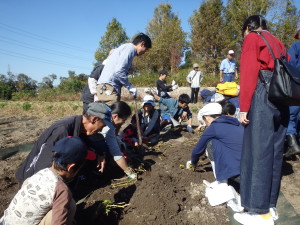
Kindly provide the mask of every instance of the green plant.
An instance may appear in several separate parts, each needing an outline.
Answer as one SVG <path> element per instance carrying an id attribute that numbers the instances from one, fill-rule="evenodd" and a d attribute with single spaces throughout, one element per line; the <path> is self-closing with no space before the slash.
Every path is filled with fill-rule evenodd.
<path id="1" fill-rule="evenodd" d="M 46 108 L 49 112 L 50 111 L 53 109 L 53 105 L 47 105 Z"/>
<path id="2" fill-rule="evenodd" d="M 124 202 L 117 203 L 112 200 L 104 200 L 100 202 L 97 208 L 97 212 L 100 213 L 98 212 L 103 212 L 107 215 L 114 209 L 120 208 L 124 208 L 129 205 Z"/>
<path id="3" fill-rule="evenodd" d="M 0 108 L 4 108 L 7 104 L 5 103 L 0 103 Z"/>
<path id="4" fill-rule="evenodd" d="M 31 107 L 32 105 L 28 102 L 24 102 L 22 106 L 22 107 L 24 111 L 28 111 Z"/>
<path id="5" fill-rule="evenodd" d="M 72 108 L 75 112 L 77 110 L 79 106 L 77 105 L 73 105 Z"/>

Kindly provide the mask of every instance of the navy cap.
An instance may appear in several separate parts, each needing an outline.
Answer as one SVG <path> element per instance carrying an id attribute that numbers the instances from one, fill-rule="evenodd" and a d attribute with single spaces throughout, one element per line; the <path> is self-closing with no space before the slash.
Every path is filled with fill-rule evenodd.
<path id="1" fill-rule="evenodd" d="M 95 160 L 96 158 L 96 154 L 92 151 L 88 150 L 88 148 L 84 142 L 79 137 L 75 137 L 69 136 L 70 137 L 65 137 L 56 142 L 53 147 L 53 152 L 57 153 L 55 158 L 54 159 L 55 161 L 60 163 L 67 164 L 76 163 L 84 161 L 85 159 L 90 160 Z"/>
<path id="2" fill-rule="evenodd" d="M 160 74 L 164 74 L 169 75 L 167 71 L 166 70 L 162 70 L 158 73 Z"/>

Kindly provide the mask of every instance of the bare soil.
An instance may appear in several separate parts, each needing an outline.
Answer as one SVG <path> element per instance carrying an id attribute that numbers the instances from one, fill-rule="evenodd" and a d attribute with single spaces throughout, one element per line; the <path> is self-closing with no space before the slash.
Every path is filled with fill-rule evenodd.
<path id="1" fill-rule="evenodd" d="M 173 130 L 163 135 L 157 146 L 146 150 L 143 160 L 145 171 L 140 171 L 138 180 L 134 183 L 121 187 L 114 188 L 111 186 L 124 180 L 115 180 L 123 177 L 123 173 L 113 164 L 108 167 L 105 174 L 96 177 L 95 181 L 100 188 L 96 189 L 84 202 L 78 206 L 77 224 L 112 224 L 128 225 L 151 224 L 156 225 L 181 224 L 185 225 L 200 224 L 230 224 L 228 216 L 228 210 L 225 205 L 211 207 L 204 195 L 204 189 L 203 180 L 214 181 L 209 161 L 203 157 L 199 168 L 195 172 L 185 169 L 185 163 L 190 157 L 191 152 L 201 134 L 197 132 L 192 134 L 183 129 L 178 131 Z M 60 117 L 45 117 L 35 118 L 29 117 L 0 115 L 0 151 L 6 148 L 35 141 L 43 131 Z M 0 158 L 0 217 L 19 188 L 14 175 L 16 170 L 28 153 L 23 151 Z M 281 191 L 298 212 L 300 212 L 300 195 L 299 191 L 300 179 L 300 167 L 298 159 L 285 161 L 283 168 L 283 177 Z M 130 204 L 123 209 L 113 210 L 106 215 L 100 205 L 103 200 L 112 200 L 117 203 L 122 202 Z"/>

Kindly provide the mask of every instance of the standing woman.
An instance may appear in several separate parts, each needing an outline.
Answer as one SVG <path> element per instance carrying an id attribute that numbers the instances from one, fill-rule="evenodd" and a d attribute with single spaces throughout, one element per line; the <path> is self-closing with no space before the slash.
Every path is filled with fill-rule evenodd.
<path id="1" fill-rule="evenodd" d="M 282 165 L 285 134 L 289 117 L 288 107 L 280 105 L 275 105 L 268 100 L 266 88 L 264 82 L 269 83 L 272 76 L 272 72 L 274 68 L 274 61 L 266 44 L 259 33 L 265 37 L 269 43 L 277 58 L 280 54 L 287 55 L 284 46 L 280 41 L 267 31 L 267 22 L 261 15 L 254 15 L 247 18 L 243 26 L 242 30 L 244 38 L 240 63 L 241 67 L 240 84 L 240 122 L 245 125 L 241 164 L 241 180 L 240 189 L 242 205 L 248 212 L 234 214 L 234 218 L 242 224 L 248 224 L 273 225 L 274 223 L 276 209 L 275 209 L 278 197 L 281 179 L 281 171 Z"/>

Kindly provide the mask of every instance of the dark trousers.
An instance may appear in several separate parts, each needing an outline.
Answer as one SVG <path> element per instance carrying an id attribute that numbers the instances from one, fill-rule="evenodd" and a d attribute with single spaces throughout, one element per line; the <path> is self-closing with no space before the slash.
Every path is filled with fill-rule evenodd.
<path id="1" fill-rule="evenodd" d="M 248 118 L 250 122 L 245 128 L 241 161 L 241 172 L 240 179 L 241 181 L 240 188 L 242 206 L 250 212 L 262 214 L 269 212 L 269 208 L 276 206 L 280 187 L 284 145 L 284 140 L 289 117 L 289 111 L 287 106 L 275 106 L 268 100 L 266 88 L 262 82 L 259 79 L 252 100 L 251 107 L 248 113 Z M 266 82 L 270 81 L 272 74 L 270 71 L 263 71 Z"/>
<path id="2" fill-rule="evenodd" d="M 197 103 L 198 99 L 198 95 L 199 91 L 200 88 L 191 88 L 191 103 Z"/>

